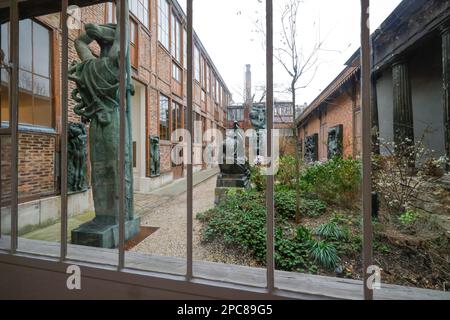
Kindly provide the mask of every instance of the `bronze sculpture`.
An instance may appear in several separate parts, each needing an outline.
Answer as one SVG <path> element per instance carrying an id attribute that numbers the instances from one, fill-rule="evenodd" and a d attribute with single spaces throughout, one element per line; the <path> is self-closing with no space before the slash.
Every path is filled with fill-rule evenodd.
<path id="1" fill-rule="evenodd" d="M 86 191 L 88 187 L 87 184 L 87 170 L 86 166 L 87 154 L 87 134 L 85 125 L 82 123 L 70 123 L 68 133 L 68 191 L 72 193 Z"/>
<path id="2" fill-rule="evenodd" d="M 119 160 L 120 125 L 119 80 L 120 40 L 121 36 L 120 29 L 117 24 L 106 24 L 102 25 L 86 24 L 85 31 L 75 41 L 75 47 L 81 62 L 73 63 L 69 71 L 69 79 L 75 82 L 76 86 L 72 93 L 72 97 L 77 103 L 73 111 L 81 117 L 83 121 L 89 122 L 89 133 L 92 189 L 96 216 L 93 220 L 72 231 L 72 243 L 102 247 L 116 247 L 118 243 L 119 203 Z M 131 128 L 131 95 L 135 94 L 131 82 L 131 73 L 129 53 L 129 45 L 127 45 L 126 60 L 127 85 L 125 135 L 125 227 L 126 239 L 133 237 L 139 232 L 139 219 L 134 218 Z M 88 46 L 95 41 L 100 47 L 100 56 L 96 57 Z M 128 1 L 126 1 L 126 9 L 124 13 L 127 27 L 129 23 Z M 120 21 L 120 10 L 117 4 L 117 21 Z M 125 43 L 128 43 L 128 26 L 125 33 Z"/>

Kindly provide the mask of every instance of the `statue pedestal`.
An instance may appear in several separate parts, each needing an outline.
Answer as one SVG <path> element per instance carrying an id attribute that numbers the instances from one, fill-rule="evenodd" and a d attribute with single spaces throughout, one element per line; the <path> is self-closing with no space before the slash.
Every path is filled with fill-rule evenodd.
<path id="1" fill-rule="evenodd" d="M 94 220 L 83 224 L 79 227 L 71 231 L 72 244 L 87 246 L 106 248 L 117 248 L 119 244 L 119 225 L 112 225 L 99 223 Z M 140 218 L 138 217 L 125 222 L 125 240 L 128 240 L 136 236 L 140 231 Z"/>
<path id="2" fill-rule="evenodd" d="M 229 189 L 233 189 L 237 188 L 242 189 L 250 188 L 250 180 L 248 174 L 228 174 L 222 173 L 218 175 L 215 192 L 215 204 L 217 205 L 224 197 Z"/>

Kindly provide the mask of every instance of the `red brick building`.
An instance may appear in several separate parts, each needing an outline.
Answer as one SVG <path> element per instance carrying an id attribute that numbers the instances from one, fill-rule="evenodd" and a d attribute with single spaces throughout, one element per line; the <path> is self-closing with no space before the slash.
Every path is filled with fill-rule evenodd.
<path id="1" fill-rule="evenodd" d="M 449 1 L 429 0 L 404 0 L 394 10 L 371 36 L 372 48 L 372 91 L 371 104 L 372 128 L 377 131 L 380 139 L 386 143 L 400 143 L 406 139 L 416 142 L 420 141 L 434 158 L 450 157 L 450 127 L 449 88 L 450 70 L 449 66 L 450 36 L 450 5 Z M 329 130 L 341 125 L 343 157 L 357 157 L 361 151 L 360 75 L 359 50 L 346 63 L 345 68 L 308 107 L 298 118 L 299 141 L 303 147 L 303 154 L 308 154 L 308 160 L 324 160 L 328 159 L 327 148 Z M 316 142 L 316 147 L 311 158 L 311 150 L 307 150 L 305 140 Z M 382 146 L 373 150 L 386 155 L 387 150 Z"/>
<path id="2" fill-rule="evenodd" d="M 344 157 L 356 157 L 360 152 L 361 127 L 360 124 L 360 95 L 359 80 L 360 70 L 359 59 L 352 58 L 348 61 L 345 68 L 329 85 L 305 110 L 298 119 L 298 135 L 304 155 L 305 151 L 305 140 L 316 135 L 317 143 L 317 154 L 314 160 L 326 160 L 328 156 L 327 146 L 329 129 L 338 126 L 342 126 L 342 148 Z"/>
<path id="3" fill-rule="evenodd" d="M 185 173 L 185 165 L 173 166 L 170 155 L 176 141 L 170 136 L 173 130 L 186 127 L 186 84 L 187 74 L 186 15 L 176 0 L 131 0 L 130 5 L 130 41 L 133 84 L 136 92 L 133 98 L 133 137 L 135 190 L 147 192 L 173 180 L 183 177 Z M 19 143 L 19 195 L 21 205 L 39 206 L 41 211 L 44 202 L 50 199 L 52 203 L 59 201 L 60 177 L 59 171 L 61 119 L 61 84 L 61 27 L 59 14 L 52 14 L 33 19 L 27 19 L 20 22 Z M 194 150 L 195 156 L 194 170 L 198 171 L 206 167 L 201 156 L 205 146 L 200 134 L 211 128 L 225 129 L 226 107 L 231 99 L 229 90 L 199 38 L 194 33 L 194 118 L 196 125 Z M 105 3 L 81 8 L 81 25 L 88 23 L 103 24 L 116 22 L 114 3 Z M 7 205 L 9 165 L 9 137 L 1 137 L 2 161 L 1 176 L 2 182 L 2 206 Z M 8 73 L 2 68 L 1 79 L 1 127 L 8 126 L 9 111 L 8 92 Z M 160 170 L 155 174 L 150 173 L 150 137 L 159 138 Z M 82 27 L 69 30 L 69 61 L 79 60 L 72 42 L 84 31 Z M 8 62 L 8 23 L 1 25 L 1 47 Z M 80 122 L 80 117 L 73 112 L 75 101 L 69 98 L 69 122 Z M 91 199 L 88 193 L 81 195 L 73 195 L 81 200 Z M 81 210 L 87 209 L 90 204 L 90 200 L 86 204 Z M 92 45 L 93 52 L 98 53 L 99 49 Z M 75 85 L 70 83 L 69 93 Z"/>

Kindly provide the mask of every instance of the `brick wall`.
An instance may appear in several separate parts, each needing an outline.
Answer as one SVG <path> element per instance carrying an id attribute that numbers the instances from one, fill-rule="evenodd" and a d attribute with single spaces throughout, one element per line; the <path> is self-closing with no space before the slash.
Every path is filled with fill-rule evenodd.
<path id="1" fill-rule="evenodd" d="M 298 132 L 299 138 L 304 142 L 305 137 L 316 133 L 319 134 L 319 159 L 327 159 L 327 150 L 326 146 L 328 137 L 328 129 L 339 125 L 343 125 L 343 145 L 344 157 L 355 157 L 359 148 L 355 143 L 355 112 L 359 110 L 360 100 L 360 90 L 359 85 L 350 85 L 350 87 L 343 90 L 335 97 L 327 99 L 327 104 L 315 110 L 308 119 L 304 121 Z"/>
<path id="2" fill-rule="evenodd" d="M 19 200 L 24 201 L 44 195 L 54 194 L 55 190 L 55 155 L 56 135 L 28 133 L 19 133 Z M 4 136 L 1 140 L 1 185 L 2 191 L 1 200 L 2 206 L 9 201 L 11 193 L 11 139 Z"/>

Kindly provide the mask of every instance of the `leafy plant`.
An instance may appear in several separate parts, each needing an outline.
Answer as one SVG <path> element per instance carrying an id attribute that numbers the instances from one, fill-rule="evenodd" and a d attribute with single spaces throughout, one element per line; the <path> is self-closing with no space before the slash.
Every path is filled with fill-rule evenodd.
<path id="1" fill-rule="evenodd" d="M 351 207 L 355 202 L 359 194 L 361 178 L 361 165 L 360 161 L 351 159 L 343 159 L 336 157 L 326 162 L 320 163 L 320 162 L 312 164 L 304 169 L 301 177 L 302 183 L 307 191 L 316 194 L 321 200 L 331 204 L 335 204 L 345 207 Z"/>
<path id="2" fill-rule="evenodd" d="M 332 244 L 324 241 L 317 241 L 312 244 L 310 250 L 310 254 L 314 261 L 322 266 L 327 269 L 331 270 L 335 268 L 340 263 L 340 259 L 337 253 L 336 247 Z"/>
<path id="3" fill-rule="evenodd" d="M 282 189 L 275 192 L 274 196 L 275 202 L 275 207 L 277 214 L 284 218 L 293 220 L 295 218 L 296 208 L 296 195 L 295 190 L 284 190 Z M 300 201 L 300 207 L 302 214 L 312 217 L 316 217 L 322 214 L 326 211 L 327 205 L 322 201 L 317 199 L 313 199 L 302 197 Z"/>
<path id="4" fill-rule="evenodd" d="M 301 225 L 297 227 L 296 232 L 296 240 L 299 242 L 305 243 L 309 243 L 312 239 L 312 235 L 310 230 L 306 227 Z"/>
<path id="5" fill-rule="evenodd" d="M 399 220 L 402 225 L 406 226 L 410 226 L 415 222 L 416 222 L 419 216 L 416 211 L 409 210 L 404 213 L 400 215 Z"/>
<path id="6" fill-rule="evenodd" d="M 334 222 L 328 222 L 317 227 L 315 231 L 317 235 L 326 239 L 333 240 L 340 240 L 347 239 L 348 237 L 348 232 L 347 232 Z"/>
<path id="7" fill-rule="evenodd" d="M 265 190 L 266 188 L 266 177 L 262 175 L 261 170 L 258 166 L 255 165 L 250 167 L 250 175 L 251 173 L 250 180 L 251 184 L 255 187 L 256 190 L 260 192 Z"/>
<path id="8" fill-rule="evenodd" d="M 198 216 L 205 225 L 202 231 L 202 240 L 207 242 L 216 239 L 220 239 L 226 244 L 252 254 L 256 260 L 263 264 L 266 262 L 266 216 L 265 199 L 262 194 L 253 190 L 244 190 L 246 191 L 229 193 L 216 207 Z M 292 229 L 291 225 L 285 222 L 284 218 L 280 216 L 281 220 L 275 231 L 275 263 L 278 269 L 289 271 L 304 269 L 307 270 L 317 270 L 309 255 L 309 250 L 312 239 L 311 231 L 305 227 L 300 226 L 296 229 Z M 281 225 L 286 226 L 286 229 L 280 228 Z"/>

